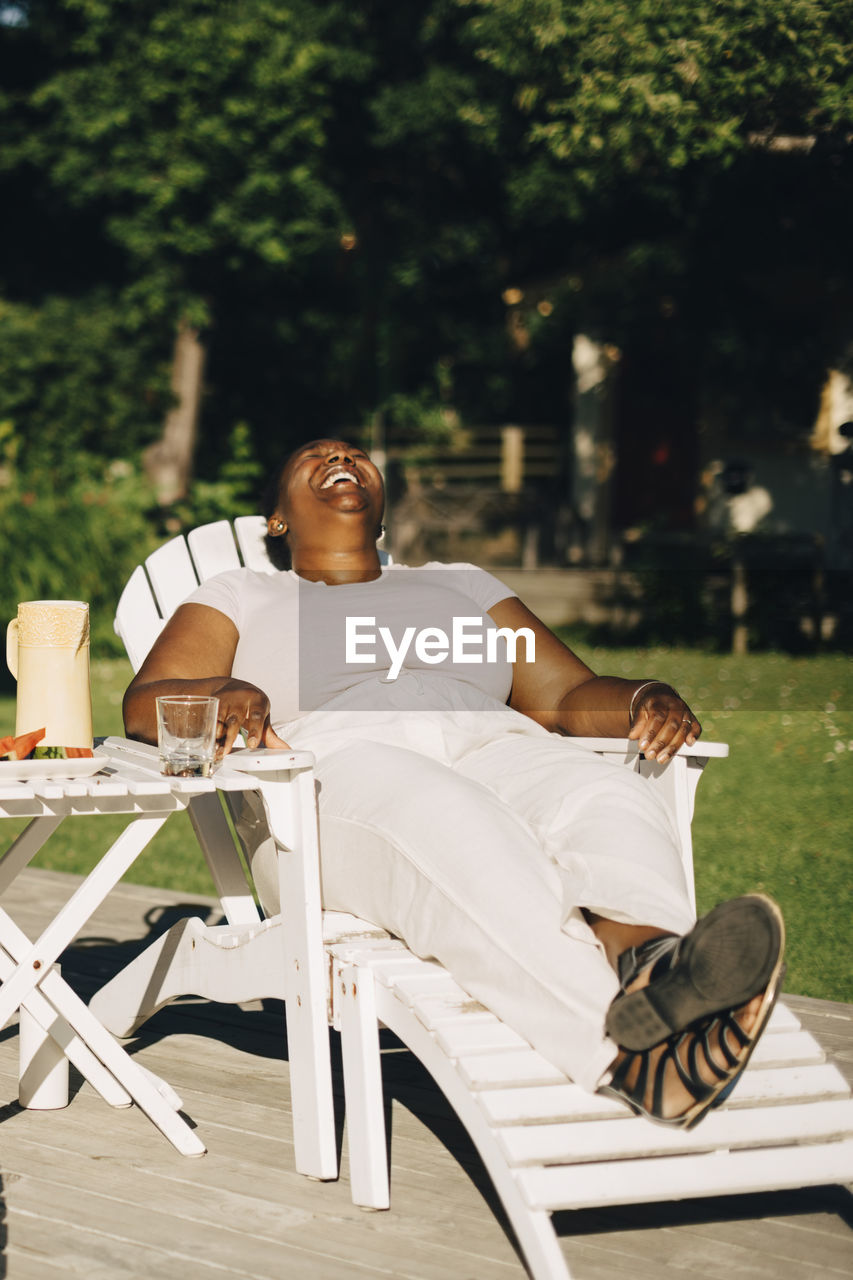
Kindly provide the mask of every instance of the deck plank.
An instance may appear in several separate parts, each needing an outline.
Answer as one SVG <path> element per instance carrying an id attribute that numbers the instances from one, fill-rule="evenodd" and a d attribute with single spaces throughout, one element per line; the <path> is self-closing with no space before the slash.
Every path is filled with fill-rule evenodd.
<path id="1" fill-rule="evenodd" d="M 16 1103 L 17 1037 L 14 1025 L 0 1032 L 0 1159 L 5 1237 L 0 1267 L 11 1280 L 52 1280 L 60 1275 L 105 1280 L 154 1274 L 163 1280 L 233 1276 L 264 1280 L 291 1274 L 307 1280 L 390 1277 L 412 1280 L 523 1280 L 525 1271 L 507 1234 L 491 1185 L 467 1136 L 419 1064 L 389 1036 L 384 1038 L 383 1070 L 392 1126 L 392 1211 L 363 1213 L 350 1202 L 345 1124 L 342 1137 L 342 1178 L 336 1183 L 312 1183 L 294 1172 L 282 1006 L 273 1000 L 232 1009 L 190 1000 L 162 1011 L 128 1044 L 135 1057 L 175 1086 L 210 1150 L 196 1161 L 178 1156 L 137 1109 L 110 1109 L 72 1070 L 73 1104 L 58 1112 L 23 1112 Z M 644 1280 L 664 1276 L 747 1277 L 751 1280 L 830 1280 L 853 1273 L 853 1196 L 841 1187 L 558 1214 L 554 1217 L 576 1280 Z M 85 999 L 164 927 L 191 911 L 216 920 L 212 899 L 122 884 L 113 892 L 62 960 L 64 974 Z M 35 934 L 80 881 L 57 872 L 27 871 L 4 897 L 4 905 L 27 932 Z M 853 1084 L 853 1008 L 786 995 L 786 1001 Z M 336 1093 L 342 1110 L 340 1072 L 335 1062 Z"/>

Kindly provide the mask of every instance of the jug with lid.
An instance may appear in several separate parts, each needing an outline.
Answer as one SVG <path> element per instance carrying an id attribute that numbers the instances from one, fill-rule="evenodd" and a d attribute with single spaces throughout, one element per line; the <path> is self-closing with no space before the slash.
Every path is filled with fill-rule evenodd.
<path id="1" fill-rule="evenodd" d="M 7 627 L 7 665 L 17 680 L 16 736 L 44 727 L 47 732 L 39 745 L 91 748 L 93 734 L 89 658 L 89 608 L 86 602 L 67 600 L 40 600 L 19 603 L 17 616 Z"/>

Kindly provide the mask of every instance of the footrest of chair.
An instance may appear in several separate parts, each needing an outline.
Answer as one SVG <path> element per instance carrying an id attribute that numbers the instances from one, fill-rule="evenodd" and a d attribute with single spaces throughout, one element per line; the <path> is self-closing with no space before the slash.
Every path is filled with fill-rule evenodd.
<path id="1" fill-rule="evenodd" d="M 331 948 L 336 963 L 352 975 L 353 995 L 368 993 L 373 1018 L 391 1029 L 423 1063 L 454 1108 L 479 1151 L 521 1243 L 534 1277 L 568 1276 L 548 1215 L 558 1210 L 853 1182 L 853 1103 L 847 1083 L 786 1006 L 778 1007 L 747 1071 L 726 1103 L 690 1132 L 668 1129 L 631 1114 L 616 1101 L 586 1093 L 462 990 L 440 965 L 419 960 L 404 948 L 376 947 L 367 940 Z"/>

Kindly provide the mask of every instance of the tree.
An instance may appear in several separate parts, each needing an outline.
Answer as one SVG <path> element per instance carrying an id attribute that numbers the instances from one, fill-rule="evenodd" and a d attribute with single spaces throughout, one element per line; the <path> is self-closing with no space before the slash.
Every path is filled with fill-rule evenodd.
<path id="1" fill-rule="evenodd" d="M 322 173 L 329 85 L 338 63 L 359 68 L 359 55 L 325 46 L 317 10 L 303 0 L 287 4 L 258 0 L 225 7 L 195 0 L 127 4 L 112 0 L 31 0 L 25 25 L 4 34 L 19 67 L 3 103 L 4 169 L 19 183 L 34 175 L 32 200 L 41 210 L 52 201 L 98 231 L 96 239 L 107 247 L 114 283 L 133 288 L 133 303 L 154 323 L 170 314 L 172 331 L 180 334 L 179 353 L 216 319 L 216 303 L 225 279 L 263 269 L 280 282 L 300 273 L 316 252 L 336 248 L 342 221 L 340 200 Z M 184 433 L 192 427 L 193 412 L 184 415 Z M 87 266 L 96 277 L 100 266 L 91 256 Z M 177 454 L 186 453 L 186 440 L 177 439 Z"/>
<path id="2" fill-rule="evenodd" d="M 5 268 L 0 293 L 39 314 L 47 294 L 84 306 L 95 283 L 126 323 L 156 385 L 178 334 L 199 369 L 207 352 L 200 467 L 212 474 L 223 461 L 235 423 L 248 420 L 259 455 L 269 459 L 306 431 L 353 428 L 379 409 L 416 422 L 426 405 L 456 407 L 470 420 L 554 416 L 567 400 L 570 335 L 579 328 L 621 344 L 654 331 L 695 365 L 695 377 L 732 385 L 733 355 L 744 348 L 740 312 L 754 325 L 763 312 L 786 319 L 767 335 L 765 363 L 783 365 L 803 327 L 815 336 L 807 365 L 819 364 L 844 327 L 843 269 L 850 242 L 839 215 L 829 217 L 830 234 L 812 237 L 813 222 L 849 196 L 851 0 L 672 0 L 408 0 L 245 0 L 229 7 L 203 0 L 29 0 L 19 26 L 2 28 L 1 179 L 22 253 Z M 125 408 L 125 448 L 152 445 L 161 430 L 163 402 L 149 396 L 147 414 Z M 776 268 L 788 243 L 817 246 L 795 290 Z M 813 140 L 808 151 L 773 150 L 791 136 Z M 179 436 L 186 445 L 194 415 L 191 403 Z"/>
<path id="3" fill-rule="evenodd" d="M 845 269 L 850 262 L 850 237 L 845 227 L 851 189 L 853 6 L 849 0 L 690 0 L 665 5 L 656 0 L 458 0 L 471 16 L 467 34 L 478 56 L 511 85 L 513 109 L 508 138 L 517 141 L 508 178 L 509 214 L 520 225 L 539 226 L 553 265 L 553 289 L 568 283 L 578 317 L 616 342 L 660 320 L 662 311 L 676 319 L 695 346 L 715 348 L 709 362 L 720 361 L 757 322 L 756 307 L 765 312 L 770 344 L 785 348 L 777 363 L 784 370 L 795 343 L 816 332 L 824 358 L 847 340 Z M 484 145 L 506 148 L 506 126 L 483 125 Z M 772 333 L 778 307 L 800 317 Z M 562 230 L 564 253 L 553 253 L 556 228 Z M 737 312 L 742 306 L 747 324 L 738 329 Z"/>
<path id="4" fill-rule="evenodd" d="M 604 6 L 592 0 L 458 0 L 472 12 L 469 31 L 479 57 L 500 72 L 513 86 L 513 97 L 534 162 L 523 179 L 512 184 L 519 211 L 548 191 L 561 194 L 563 210 L 576 216 L 602 204 L 602 191 L 621 179 L 634 180 L 664 196 L 673 175 L 697 163 L 718 172 L 755 144 L 778 145 L 787 137 L 845 137 L 853 126 L 853 108 L 849 91 L 853 9 L 849 0 L 688 0 L 664 5 L 658 0 L 613 0 Z"/>

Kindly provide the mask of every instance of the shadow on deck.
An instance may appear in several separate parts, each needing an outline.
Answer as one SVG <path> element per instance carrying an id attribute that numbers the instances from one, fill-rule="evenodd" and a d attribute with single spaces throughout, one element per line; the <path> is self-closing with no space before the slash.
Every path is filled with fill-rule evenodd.
<path id="1" fill-rule="evenodd" d="M 189 1000 L 160 1011 L 128 1045 L 132 1054 L 176 1087 L 209 1149 L 200 1161 L 180 1157 L 137 1110 L 111 1110 L 72 1072 L 72 1105 L 60 1112 L 25 1112 L 16 1104 L 17 1036 L 13 1025 L 0 1034 L 2 1215 L 0 1219 L 0 1275 L 22 1280 L 70 1275 L 188 1277 L 405 1277 L 415 1280 L 524 1276 L 492 1185 L 464 1129 L 419 1062 L 387 1033 L 383 1033 L 383 1066 L 392 1154 L 392 1207 L 389 1213 L 364 1213 L 349 1201 L 342 1087 L 335 1063 L 343 1173 L 338 1183 L 313 1183 L 293 1172 L 283 1012 L 272 1000 L 235 1008 Z M 845 1188 L 831 1187 L 559 1214 L 555 1221 L 576 1280 L 644 1280 L 684 1271 L 698 1277 L 804 1280 L 853 1275 L 853 1197 Z M 63 957 L 63 973 L 85 999 L 154 936 L 182 915 L 207 913 L 212 900 L 122 884 L 93 918 L 85 934 Z M 853 1007 L 791 996 L 785 1000 L 853 1083 Z M 33 934 L 78 881 L 58 873 L 32 871 L 19 876 L 5 904 L 20 926 Z"/>

